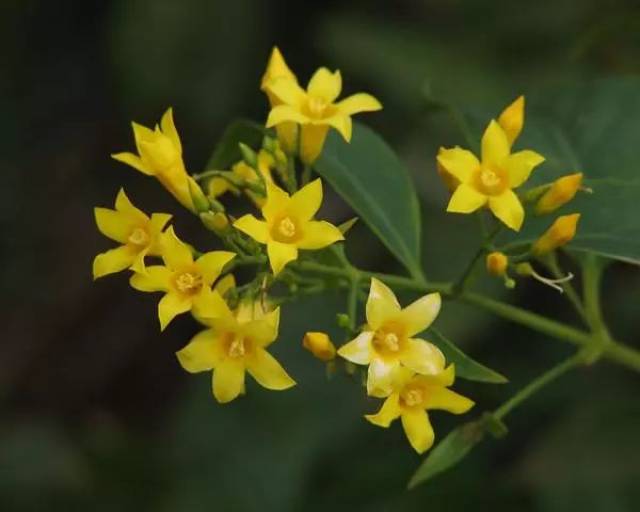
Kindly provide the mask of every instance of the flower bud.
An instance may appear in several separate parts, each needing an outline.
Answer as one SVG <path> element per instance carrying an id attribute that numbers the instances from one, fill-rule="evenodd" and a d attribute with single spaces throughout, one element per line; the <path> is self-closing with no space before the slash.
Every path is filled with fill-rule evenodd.
<path id="1" fill-rule="evenodd" d="M 205 227 L 217 233 L 221 233 L 227 229 L 229 224 L 228 217 L 224 213 L 220 212 L 216 213 L 210 211 L 208 212 L 204 212 L 199 215 L 201 220 Z"/>
<path id="2" fill-rule="evenodd" d="M 538 215 L 547 214 L 559 208 L 573 199 L 582 184 L 583 173 L 576 173 L 570 175 L 564 176 L 556 180 L 538 201 L 536 205 L 536 212 Z"/>
<path id="3" fill-rule="evenodd" d="M 573 214 L 558 217 L 552 225 L 533 245 L 532 251 L 537 257 L 548 253 L 568 243 L 574 238 L 576 231 L 578 222 L 580 218 L 580 214 Z"/>
<path id="4" fill-rule="evenodd" d="M 486 268 L 489 273 L 496 276 L 505 276 L 508 265 L 508 258 L 505 254 L 501 252 L 495 251 L 487 255 L 486 260 Z"/>
<path id="5" fill-rule="evenodd" d="M 334 345 L 326 333 L 320 332 L 307 332 L 303 339 L 303 347 L 310 351 L 315 357 L 323 361 L 330 361 L 335 358 L 336 350 Z"/>
<path id="6" fill-rule="evenodd" d="M 521 132 L 524 122 L 524 115 L 525 101 L 524 96 L 520 96 L 500 114 L 498 122 L 507 136 L 510 145 L 512 145 Z"/>

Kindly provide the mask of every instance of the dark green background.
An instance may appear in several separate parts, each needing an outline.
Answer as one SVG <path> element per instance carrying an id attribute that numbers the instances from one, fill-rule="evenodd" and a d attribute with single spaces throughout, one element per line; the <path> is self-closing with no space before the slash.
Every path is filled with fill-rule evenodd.
<path id="1" fill-rule="evenodd" d="M 637 396 L 638 376 L 605 363 L 575 372 L 540 394 L 508 418 L 509 437 L 483 443 L 457 469 L 410 493 L 404 486 L 421 459 L 411 451 L 398 424 L 387 431 L 368 425 L 360 416 L 375 409 L 356 382 L 343 377 L 326 382 L 323 366 L 299 347 L 306 329 L 330 329 L 340 339 L 332 321 L 345 300 L 339 296 L 322 297 L 284 308 L 281 339 L 273 350 L 300 384 L 288 393 L 269 393 L 250 383 L 248 396 L 222 408 L 210 396 L 208 375 L 189 376 L 178 366 L 174 354 L 198 328 L 192 320 L 182 316 L 161 336 L 155 316 L 156 296 L 134 293 L 122 275 L 91 282 L 92 256 L 110 246 L 93 225 L 92 206 L 110 206 L 120 185 L 145 210 L 177 212 L 176 203 L 154 182 L 110 159 L 109 153 L 133 148 L 129 120 L 152 124 L 172 104 L 190 170 L 200 170 L 226 124 L 239 115 L 264 120 L 268 107 L 257 87 L 271 46 L 277 43 L 300 78 L 305 81 L 319 64 L 342 69 L 346 93 L 367 90 L 384 103 L 384 111 L 360 117 L 388 138 L 412 171 L 423 206 L 425 270 L 438 280 L 455 277 L 477 240 L 473 218 L 443 215 L 446 194 L 435 173 L 434 156 L 438 146 L 464 143 L 447 116 L 427 102 L 427 96 L 496 113 L 516 96 L 567 81 L 640 73 L 640 12 L 633 1 L 558 0 L 554 2 L 424 1 L 346 2 L 163 0 L 66 1 L 4 0 L 0 6 L 0 292 L 0 511 L 311 511 L 330 510 L 403 512 L 416 510 L 631 511 L 640 507 L 640 409 Z M 496 406 L 536 375 L 568 353 L 570 348 L 468 308 L 447 303 L 436 325 L 470 354 L 511 378 L 509 385 L 493 386 L 459 382 L 455 387 L 477 400 L 476 414 Z M 616 263 L 606 272 L 605 313 L 616 336 L 633 344 L 638 338 L 640 272 L 634 267 Z M 346 251 L 364 267 L 389 271 L 400 270 L 362 225 L 355 227 Z M 574 323 L 576 318 L 553 290 L 523 283 L 508 299 Z M 187 214 L 178 214 L 176 231 L 203 249 L 216 244 Z M 349 217 L 350 211 L 331 195 L 324 214 L 337 222 Z M 432 415 L 440 438 L 459 420 L 443 413 Z M 507 294 L 493 282 L 494 294 Z"/>

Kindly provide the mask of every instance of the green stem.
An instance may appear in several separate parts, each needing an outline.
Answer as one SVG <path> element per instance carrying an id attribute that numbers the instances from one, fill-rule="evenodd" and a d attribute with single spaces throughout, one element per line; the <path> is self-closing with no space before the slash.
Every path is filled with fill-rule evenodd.
<path id="1" fill-rule="evenodd" d="M 606 333 L 607 329 L 602 314 L 600 302 L 600 285 L 603 268 L 602 263 L 595 254 L 586 254 L 583 261 L 584 287 L 583 291 L 586 316 L 591 327 L 594 333 Z"/>
<path id="2" fill-rule="evenodd" d="M 308 164 L 304 164 L 303 171 L 301 177 L 301 186 L 303 186 L 309 183 L 311 176 L 312 167 Z"/>
<path id="3" fill-rule="evenodd" d="M 584 357 L 582 353 L 578 352 L 564 361 L 550 369 L 531 382 L 502 405 L 494 411 L 493 415 L 496 419 L 501 420 L 516 407 L 545 386 L 577 366 L 584 363 Z"/>
<path id="4" fill-rule="evenodd" d="M 489 234 L 484 237 L 483 243 L 467 266 L 458 280 L 453 287 L 453 293 L 458 294 L 464 290 L 467 286 L 479 261 L 486 255 L 498 234 L 500 233 L 501 225 L 497 225 Z M 478 215 L 482 215 L 481 211 Z"/>
<path id="5" fill-rule="evenodd" d="M 575 310 L 587 325 L 589 325 L 589 321 L 584 307 L 582 301 L 570 281 L 565 281 L 560 283 L 565 295 L 572 304 Z M 546 259 L 544 262 L 549 270 L 556 279 L 561 279 L 565 276 L 560 268 L 556 253 L 552 252 Z"/>

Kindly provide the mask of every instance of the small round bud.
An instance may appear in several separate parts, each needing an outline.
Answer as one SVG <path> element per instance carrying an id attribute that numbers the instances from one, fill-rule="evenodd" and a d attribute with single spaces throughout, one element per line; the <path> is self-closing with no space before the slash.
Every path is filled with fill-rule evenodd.
<path id="1" fill-rule="evenodd" d="M 346 329 L 350 328 L 351 324 L 350 319 L 348 315 L 343 313 L 339 313 L 336 317 L 338 326 L 342 328 Z"/>
<path id="2" fill-rule="evenodd" d="M 489 273 L 496 276 L 505 276 L 508 265 L 508 258 L 503 252 L 494 251 L 487 255 L 486 260 L 486 268 Z"/>
<path id="3" fill-rule="evenodd" d="M 303 339 L 303 347 L 310 351 L 315 357 L 323 361 L 330 361 L 334 359 L 336 354 L 336 350 L 334 345 L 327 334 L 322 332 L 307 332 Z"/>

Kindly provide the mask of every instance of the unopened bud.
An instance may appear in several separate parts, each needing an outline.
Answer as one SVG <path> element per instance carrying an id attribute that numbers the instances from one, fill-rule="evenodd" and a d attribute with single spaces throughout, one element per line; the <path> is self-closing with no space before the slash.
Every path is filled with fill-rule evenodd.
<path id="1" fill-rule="evenodd" d="M 565 245 L 573 239 L 576 233 L 577 225 L 580 218 L 580 214 L 573 214 L 558 217 L 551 226 L 533 245 L 532 249 L 533 255 L 540 256 L 546 254 L 560 247 Z"/>
<path id="2" fill-rule="evenodd" d="M 508 258 L 505 254 L 501 252 L 495 251 L 487 255 L 486 260 L 486 268 L 489 273 L 496 276 L 505 276 L 508 265 Z"/>
<path id="3" fill-rule="evenodd" d="M 212 231 L 219 233 L 224 231 L 228 228 L 229 224 L 228 218 L 225 213 L 219 212 L 215 213 L 210 211 L 206 212 L 200 213 L 200 218 L 204 225 L 206 227 Z"/>
<path id="4" fill-rule="evenodd" d="M 524 96 L 520 96 L 501 113 L 498 119 L 498 123 L 504 131 L 507 136 L 510 145 L 512 145 L 521 132 L 524 122 L 524 115 L 525 101 Z"/>
<path id="5" fill-rule="evenodd" d="M 303 339 L 303 347 L 310 351 L 315 357 L 323 361 L 330 361 L 334 359 L 336 354 L 336 350 L 334 345 L 327 334 L 322 332 L 307 332 Z"/>
<path id="6" fill-rule="evenodd" d="M 556 180 L 538 201 L 536 205 L 536 212 L 538 215 L 547 214 L 559 208 L 573 199 L 575 195 L 580 188 L 582 183 L 583 173 L 576 173 L 570 175 L 564 176 Z"/>
<path id="7" fill-rule="evenodd" d="M 244 162 L 249 166 L 254 169 L 256 169 L 258 164 L 258 160 L 256 152 L 252 148 L 241 142 L 239 144 L 239 148 L 241 152 Z"/>

